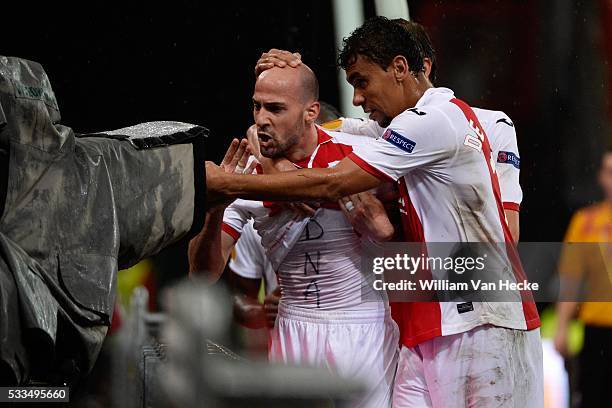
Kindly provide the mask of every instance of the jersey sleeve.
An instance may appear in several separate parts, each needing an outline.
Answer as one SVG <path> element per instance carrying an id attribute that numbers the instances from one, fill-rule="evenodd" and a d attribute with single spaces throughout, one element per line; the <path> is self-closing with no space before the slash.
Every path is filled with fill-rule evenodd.
<path id="1" fill-rule="evenodd" d="M 264 258 L 265 254 L 262 249 L 260 239 L 251 222 L 245 224 L 240 237 L 235 246 L 235 255 L 230 259 L 229 267 L 233 272 L 242 277 L 252 279 L 259 279 L 263 277 L 264 273 Z"/>
<path id="2" fill-rule="evenodd" d="M 237 199 L 229 206 L 225 210 L 223 219 L 222 230 L 231 236 L 237 241 L 241 235 L 244 227 L 252 217 L 264 210 L 262 202 L 256 201 Z"/>
<path id="3" fill-rule="evenodd" d="M 379 139 L 367 139 L 367 143 L 353 147 L 353 152 L 348 157 L 364 170 L 385 181 L 395 181 L 417 168 L 432 167 L 442 161 L 447 160 L 457 152 L 458 146 L 454 128 L 449 125 L 448 119 L 443 113 L 436 109 L 419 108 L 407 110 L 393 119 L 390 125 Z"/>
<path id="4" fill-rule="evenodd" d="M 499 181 L 503 205 L 505 209 L 509 209 L 519 211 L 523 195 L 519 180 L 520 172 L 520 159 L 516 134 L 514 125 L 506 115 L 500 113 L 500 116 L 490 125 L 489 136 L 491 143 L 492 154 L 496 159 L 495 168 Z"/>
<path id="5" fill-rule="evenodd" d="M 350 134 L 366 136 L 376 139 L 382 136 L 385 130 L 383 127 L 379 126 L 377 122 L 369 119 L 351 118 L 341 118 L 339 128 L 335 130 Z"/>

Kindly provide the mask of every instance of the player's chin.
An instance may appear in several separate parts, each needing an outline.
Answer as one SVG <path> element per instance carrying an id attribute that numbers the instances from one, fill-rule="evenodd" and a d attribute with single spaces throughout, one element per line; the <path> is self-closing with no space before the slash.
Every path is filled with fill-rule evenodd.
<path id="1" fill-rule="evenodd" d="M 280 151 L 276 148 L 272 147 L 267 147 L 265 148 L 261 148 L 260 151 L 262 156 L 269 159 L 277 159 L 282 157 L 283 156 Z"/>
<path id="2" fill-rule="evenodd" d="M 380 127 L 385 128 L 389 126 L 392 120 L 392 118 L 385 116 L 379 115 L 376 119 L 376 121 Z"/>

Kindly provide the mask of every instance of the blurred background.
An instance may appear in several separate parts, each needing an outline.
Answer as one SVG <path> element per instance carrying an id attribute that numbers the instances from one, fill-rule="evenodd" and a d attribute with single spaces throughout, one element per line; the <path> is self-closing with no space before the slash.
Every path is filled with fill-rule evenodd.
<path id="1" fill-rule="evenodd" d="M 232 137 L 242 137 L 252 120 L 251 99 L 254 80 L 253 67 L 260 54 L 274 47 L 298 52 L 319 77 L 322 100 L 341 107 L 339 77 L 337 67 L 333 1 L 202 2 L 177 0 L 154 7 L 142 2 L 112 7 L 105 2 L 88 2 L 84 8 L 29 4 L 20 11 L 3 14 L 0 53 L 38 61 L 46 69 L 59 102 L 63 123 L 82 133 L 123 127 L 147 121 L 172 120 L 204 125 L 212 131 L 207 146 L 208 159 L 219 162 Z M 574 210 L 602 199 L 596 176 L 603 151 L 612 145 L 612 0 L 559 0 L 555 1 L 483 0 L 448 1 L 408 0 L 410 17 L 426 27 L 436 48 L 438 61 L 437 85 L 452 88 L 456 95 L 473 106 L 504 111 L 515 121 L 521 158 L 521 184 L 525 195 L 521 209 L 521 241 L 561 241 Z M 155 292 L 187 274 L 186 244 L 170 248 L 119 278 L 123 303 L 133 288 L 142 284 L 150 288 L 150 309 L 158 308 Z M 375 0 L 338 1 L 349 12 L 358 11 L 366 18 L 376 14 Z"/>

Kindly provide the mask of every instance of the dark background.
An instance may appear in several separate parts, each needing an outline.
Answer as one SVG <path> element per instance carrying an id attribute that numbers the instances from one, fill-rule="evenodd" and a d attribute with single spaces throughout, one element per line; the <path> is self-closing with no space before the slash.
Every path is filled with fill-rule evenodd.
<path id="1" fill-rule="evenodd" d="M 261 53 L 273 47 L 299 51 L 320 78 L 321 99 L 338 106 L 338 91 L 331 1 L 291 2 L 194 2 L 173 1 L 153 10 L 145 2 L 112 7 L 105 3 L 87 3 L 86 9 L 29 4 L 20 12 L 3 13 L 0 53 L 35 60 L 45 66 L 59 102 L 63 123 L 81 132 L 118 128 L 152 120 L 176 120 L 204 125 L 213 131 L 206 150 L 210 159 L 218 161 L 232 137 L 241 136 L 250 124 L 254 64 Z M 474 106 L 505 111 L 515 121 L 522 162 L 521 184 L 525 195 L 521 212 L 521 241 L 561 241 L 572 211 L 601 197 L 595 177 L 602 151 L 611 140 L 612 1 L 586 1 L 417 1 L 409 0 L 410 17 L 426 26 L 438 51 L 438 85 L 452 87 L 458 96 Z M 366 17 L 374 15 L 374 0 L 354 1 L 355 7 L 363 7 Z M 184 273 L 173 259 L 175 274 Z M 184 262 L 184 252 L 175 249 L 175 254 Z M 167 253 L 157 260 L 175 258 Z"/>

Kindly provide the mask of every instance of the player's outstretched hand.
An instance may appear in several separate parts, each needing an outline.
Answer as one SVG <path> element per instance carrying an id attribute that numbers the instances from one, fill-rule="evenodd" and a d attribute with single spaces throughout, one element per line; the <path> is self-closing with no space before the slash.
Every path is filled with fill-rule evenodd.
<path id="1" fill-rule="evenodd" d="M 275 66 L 283 68 L 288 65 L 295 68 L 301 64 L 301 56 L 298 52 L 292 53 L 286 50 L 270 49 L 269 51 L 261 55 L 255 66 L 255 76 L 257 77 L 262 72 Z"/>
<path id="2" fill-rule="evenodd" d="M 394 228 L 387 215 L 383 204 L 371 192 L 364 192 L 341 198 L 338 202 L 342 211 L 358 233 L 368 236 L 377 241 L 382 242 L 390 240 L 393 236 L 394 232 Z"/>
<path id="3" fill-rule="evenodd" d="M 250 156 L 250 148 L 247 139 L 237 140 L 239 139 L 233 139 L 222 161 L 220 166 L 225 172 L 229 173 L 250 174 L 255 166 L 251 164 L 249 167 L 251 167 L 250 172 L 247 171 L 247 163 Z"/>
<path id="4" fill-rule="evenodd" d="M 247 139 L 237 140 L 239 139 L 233 139 L 225 154 L 224 158 L 219 166 L 212 162 L 206 161 L 207 202 L 209 209 L 214 208 L 218 209 L 229 205 L 234 200 L 226 198 L 221 188 L 222 173 L 251 174 L 257 164 L 256 160 L 251 161 L 251 163 L 247 165 L 250 154 L 250 150 Z"/>

